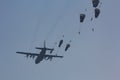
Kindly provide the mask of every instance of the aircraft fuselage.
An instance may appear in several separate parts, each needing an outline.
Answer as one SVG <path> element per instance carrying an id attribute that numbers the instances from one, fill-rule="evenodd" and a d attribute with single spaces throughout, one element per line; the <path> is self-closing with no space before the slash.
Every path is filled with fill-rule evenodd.
<path id="1" fill-rule="evenodd" d="M 43 48 L 40 53 L 37 57 L 35 61 L 35 64 L 41 63 L 39 62 L 42 61 L 44 58 L 44 56 L 46 52 L 46 48 Z"/>

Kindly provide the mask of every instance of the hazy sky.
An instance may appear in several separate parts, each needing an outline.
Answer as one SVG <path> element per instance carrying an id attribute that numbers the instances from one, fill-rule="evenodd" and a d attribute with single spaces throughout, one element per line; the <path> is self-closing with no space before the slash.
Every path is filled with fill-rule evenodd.
<path id="1" fill-rule="evenodd" d="M 103 3 L 100 8 L 101 12 L 97 19 L 94 18 L 94 9 L 92 6 L 91 0 L 0 0 L 0 52 L 1 50 L 0 59 L 0 80 L 120 80 L 120 23 L 120 13 L 119 9 L 120 5 L 120 0 L 99 0 Z M 63 55 L 64 57 L 63 59 L 59 59 L 55 58 L 51 61 L 45 61 L 45 60 L 40 63 L 36 65 L 34 60 L 30 58 L 26 58 L 22 55 L 16 54 L 16 51 L 34 52 L 38 53 L 40 52 L 33 47 L 39 46 L 43 47 L 43 41 L 46 40 L 48 47 L 54 47 L 55 49 L 54 54 Z M 55 42 L 59 42 L 60 39 L 64 39 L 64 43 L 60 49 L 55 46 Z M 81 13 L 85 13 L 86 17 L 83 23 L 80 23 L 79 16 Z M 71 40 L 71 48 L 66 52 L 64 52 L 65 45 Z M 79 28 L 81 33 L 82 34 L 78 35 Z M 93 17 L 93 21 L 90 21 L 91 17 Z M 92 28 L 96 29 L 92 32 Z M 64 38 L 61 36 L 64 35 Z"/>

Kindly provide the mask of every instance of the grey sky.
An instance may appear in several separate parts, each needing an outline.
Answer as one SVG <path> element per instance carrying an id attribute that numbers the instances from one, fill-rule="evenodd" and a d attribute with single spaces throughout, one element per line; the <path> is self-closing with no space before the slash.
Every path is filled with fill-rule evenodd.
<path id="1" fill-rule="evenodd" d="M 0 80 L 57 80 L 120 80 L 120 42 L 120 26 L 119 28 L 120 22 L 120 13 L 119 9 L 120 5 L 120 0 L 99 0 L 103 3 L 100 8 L 101 12 L 100 16 L 92 21 L 91 22 L 89 18 L 94 17 L 94 8 L 92 7 L 91 0 L 33 0 L 0 0 L 0 49 L 1 53 L 0 60 Z M 59 50 L 56 46 L 54 54 L 62 55 L 65 57 L 62 59 L 54 59 L 50 62 L 51 61 L 44 61 L 37 65 L 35 64 L 34 60 L 29 58 L 27 59 L 22 55 L 16 54 L 16 51 L 39 52 L 39 51 L 34 49 L 34 47 L 39 46 L 43 46 L 43 41 L 46 40 L 48 47 L 53 47 L 55 43 L 62 39 L 62 35 L 65 35 L 64 39 L 65 43 Z M 86 17 L 84 23 L 81 24 L 79 21 L 79 17 L 80 13 L 85 13 Z M 66 52 L 63 51 L 65 46 L 65 44 L 69 42 L 69 40 L 72 40 L 71 44 L 71 48 Z M 81 34 L 79 35 L 77 34 L 80 27 Z M 92 32 L 92 28 L 96 29 Z M 87 9 L 87 11 L 84 10 Z"/>

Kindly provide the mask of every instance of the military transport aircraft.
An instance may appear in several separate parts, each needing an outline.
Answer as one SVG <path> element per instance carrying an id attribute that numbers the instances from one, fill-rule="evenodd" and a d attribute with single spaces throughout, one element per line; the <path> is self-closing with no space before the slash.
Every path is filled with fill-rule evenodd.
<path id="1" fill-rule="evenodd" d="M 46 51 L 49 50 L 50 50 L 51 53 L 54 49 L 48 48 L 46 48 L 45 44 L 45 40 L 44 43 L 44 47 L 43 48 L 39 47 L 36 47 L 36 49 L 40 49 L 40 51 L 41 49 L 40 54 L 33 53 L 25 52 L 17 52 L 15 53 L 22 54 L 26 55 L 27 58 L 29 56 L 33 58 L 36 56 L 38 57 L 35 59 L 35 64 L 36 64 L 40 63 L 43 59 L 48 60 L 48 59 L 52 60 L 53 57 L 62 58 L 63 58 L 63 56 L 51 55 L 46 54 Z"/>

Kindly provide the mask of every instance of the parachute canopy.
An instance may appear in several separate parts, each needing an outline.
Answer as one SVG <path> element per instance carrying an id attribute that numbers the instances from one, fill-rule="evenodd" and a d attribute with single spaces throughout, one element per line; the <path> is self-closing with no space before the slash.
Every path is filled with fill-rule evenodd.
<path id="1" fill-rule="evenodd" d="M 63 42 L 63 40 L 60 40 L 58 47 L 62 47 L 61 46 Z"/>
<path id="2" fill-rule="evenodd" d="M 83 22 L 85 18 L 85 14 L 80 14 L 80 22 Z"/>
<path id="3" fill-rule="evenodd" d="M 100 12 L 101 11 L 97 8 L 95 8 L 95 18 L 97 18 L 99 16 Z"/>
<path id="4" fill-rule="evenodd" d="M 97 7 L 99 3 L 99 0 L 92 0 L 93 7 Z"/>
<path id="5" fill-rule="evenodd" d="M 65 51 L 67 51 L 70 46 L 70 44 L 67 44 L 65 48 Z"/>

